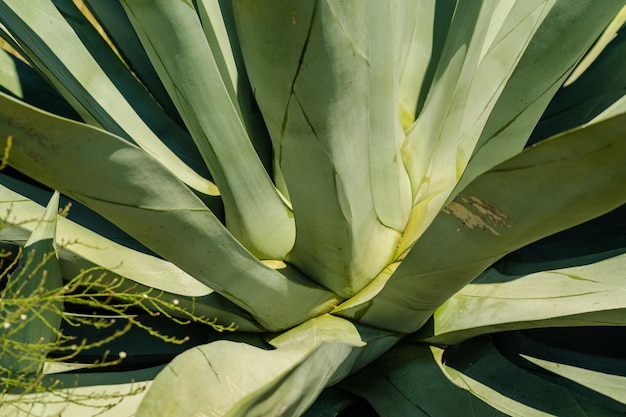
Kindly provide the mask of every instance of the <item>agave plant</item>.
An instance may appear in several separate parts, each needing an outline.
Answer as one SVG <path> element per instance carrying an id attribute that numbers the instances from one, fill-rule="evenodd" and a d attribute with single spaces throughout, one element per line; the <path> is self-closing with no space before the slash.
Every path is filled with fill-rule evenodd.
<path id="1" fill-rule="evenodd" d="M 36 394 L 7 394 L 3 414 L 88 415 L 106 393 L 145 388 L 102 410 L 111 415 L 164 416 L 326 416 L 345 415 L 400 416 L 517 415 L 618 416 L 625 412 L 626 357 L 613 345 L 624 343 L 626 271 L 623 205 L 626 200 L 626 86 L 623 0 L 423 1 L 336 1 L 86 0 L 89 17 L 68 0 L 1 0 L 2 37 L 19 56 L 1 54 L 0 141 L 10 168 L 2 176 L 1 201 L 8 210 L 1 236 L 6 245 L 20 245 L 36 230 L 29 243 L 56 240 L 61 247 L 45 263 L 67 281 L 91 268 L 107 271 L 106 280 L 126 279 L 125 294 L 155 291 L 176 308 L 163 326 L 191 337 L 188 348 L 165 352 L 142 333 L 131 333 L 106 348 L 124 353 L 112 369 L 44 374 L 51 387 Z M 54 318 L 26 323 L 25 330 L 51 339 L 75 330 L 61 326 L 59 318 L 73 313 L 58 307 Z M 42 216 L 52 188 L 74 203 L 68 218 L 54 217 L 55 198 L 39 226 L 31 220 Z M 21 366 L 15 358 L 1 361 L 4 371 L 46 373 L 39 363 Z M 217 321 L 193 327 L 175 319 L 189 313 Z M 22 278 L 32 289 L 46 274 Z M 236 332 L 215 332 L 232 324 Z M 116 293 L 102 303 L 116 303 Z"/>

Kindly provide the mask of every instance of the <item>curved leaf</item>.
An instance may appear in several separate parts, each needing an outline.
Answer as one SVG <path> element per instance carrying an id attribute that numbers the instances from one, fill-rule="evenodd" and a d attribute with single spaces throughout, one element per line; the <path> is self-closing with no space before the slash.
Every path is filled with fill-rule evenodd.
<path id="1" fill-rule="evenodd" d="M 0 410 L 0 416 L 5 417 L 57 416 L 62 415 L 66 417 L 86 417 L 90 416 L 107 417 L 125 417 L 134 415 L 152 380 L 163 367 L 145 369 L 123 372 L 72 372 L 48 375 L 41 383 L 46 387 L 56 387 L 53 391 L 25 394 L 6 394 L 2 396 L 2 406 Z"/>
<path id="2" fill-rule="evenodd" d="M 332 309 L 336 303 L 336 297 L 332 293 L 312 285 L 294 269 L 285 269 L 284 275 L 262 264 L 240 245 L 196 195 L 146 152 L 122 139 L 98 129 L 59 118 L 30 108 L 0 94 L 0 126 L 5 134 L 14 135 L 14 144 L 10 154 L 11 165 L 45 184 L 51 185 L 110 220 L 147 247 L 250 313 L 266 328 L 275 330 L 289 327 Z M 99 187 L 93 188 L 91 178 L 99 178 Z M 0 141 L 0 146 L 5 146 L 7 138 L 3 137 Z M 83 162 L 80 164 L 68 164 L 67 160 Z"/>
<path id="3" fill-rule="evenodd" d="M 470 161 L 453 195 L 461 191 L 477 176 L 521 151 L 552 98 L 580 59 L 624 4 L 622 0 L 612 0 L 604 3 L 602 8 L 592 1 L 578 1 L 556 0 L 552 5 L 533 38 L 529 44 L 501 94 L 474 150 Z M 612 68 L 610 77 L 623 77 L 623 72 L 617 66 Z M 516 7 L 526 8 L 526 2 L 516 2 Z M 567 129 L 559 129 L 550 131 L 550 135 L 560 133 Z M 585 94 L 596 94 L 586 89 Z"/>
<path id="4" fill-rule="evenodd" d="M 24 62 L 2 49 L 0 49 L 0 91 L 24 101 L 29 104 L 47 111 L 52 111 L 64 117 L 80 120 L 80 116 L 76 112 L 40 74 Z"/>
<path id="5" fill-rule="evenodd" d="M 455 10 L 437 68 L 422 111 L 408 131 L 402 154 L 411 181 L 413 197 L 413 209 L 400 246 L 397 251 L 398 256 L 410 248 L 432 221 L 443 205 L 464 171 L 492 111 L 506 84 L 551 4 L 546 2 L 533 0 L 513 4 L 498 2 L 459 2 Z"/>
<path id="6" fill-rule="evenodd" d="M 382 113 L 377 97 L 370 95 L 370 86 L 389 94 L 397 81 L 384 79 L 387 75 L 370 68 L 371 47 L 383 54 L 384 45 L 394 50 L 393 39 L 380 39 L 381 44 L 372 46 L 367 35 L 370 19 L 374 19 L 374 3 L 363 4 L 350 2 L 272 2 L 259 7 L 253 3 L 239 1 L 234 3 L 235 17 L 243 54 L 252 86 L 272 138 L 275 155 L 286 184 L 294 211 L 297 231 L 295 246 L 287 259 L 318 282 L 346 299 L 368 283 L 390 262 L 400 232 L 381 223 L 378 211 L 385 212 L 384 221 L 395 227 L 404 222 L 406 208 L 387 210 L 379 198 L 386 192 L 372 175 L 383 171 L 396 181 L 404 176 L 405 180 L 389 185 L 389 192 L 399 204 L 405 203 L 408 183 L 397 158 L 399 144 L 398 129 L 387 136 L 375 138 L 370 130 L 371 123 L 378 132 L 386 126 L 398 127 L 397 102 L 390 97 L 381 98 Z M 378 155 L 371 155 L 383 143 L 393 148 Z M 383 23 L 389 30 L 393 30 L 391 17 Z M 378 191 L 375 204 L 372 186 L 375 181 Z"/>
<path id="7" fill-rule="evenodd" d="M 88 6 L 89 10 L 95 17 L 124 59 L 133 71 L 171 118 L 182 125 L 182 121 L 172 101 L 152 65 L 119 0 L 110 0 L 104 3 L 100 1 L 88 0 L 83 0 L 84 4 Z"/>
<path id="8" fill-rule="evenodd" d="M 338 313 L 346 317 L 359 317 L 361 321 L 368 324 L 410 333 L 420 328 L 436 308 L 502 256 L 529 243 L 612 210 L 626 201 L 623 185 L 626 180 L 626 141 L 622 140 L 626 133 L 625 114 L 601 122 L 568 132 L 530 148 L 477 178 L 449 205 L 439 215 L 379 292 L 372 300 Z"/>
<path id="9" fill-rule="evenodd" d="M 236 27 L 232 2 L 226 1 L 201 0 L 194 3 L 207 40 L 212 47 L 212 51 L 223 75 L 224 80 L 231 79 L 233 95 L 229 87 L 229 92 L 234 102 L 236 102 L 250 139 L 267 172 L 271 173 L 273 168 L 272 164 L 273 152 L 270 138 L 261 113 L 258 108 L 243 60 Z M 288 195 L 287 191 L 274 175 L 273 180 L 278 190 L 284 195 Z"/>
<path id="10" fill-rule="evenodd" d="M 103 127 L 121 137 L 134 141 L 156 157 L 188 185 L 205 194 L 214 195 L 218 193 L 215 185 L 203 177 L 205 170 L 187 133 L 175 124 L 158 105 L 143 86 L 135 78 L 70 0 L 37 0 L 26 2 L 11 0 L 0 1 L 0 20 L 17 40 L 27 56 L 33 63 L 87 122 Z M 168 146 L 177 150 L 176 154 Z"/>
<path id="11" fill-rule="evenodd" d="M 529 140 L 530 143 L 534 143 L 556 133 L 588 123 L 592 123 L 609 117 L 617 113 L 626 110 L 626 77 L 619 69 L 626 66 L 626 29 L 622 29 L 593 62 L 589 68 L 572 84 L 561 90 L 550 103 Z"/>
<path id="12" fill-rule="evenodd" d="M 626 255 L 622 255 L 589 265 L 541 272 L 523 276 L 507 276 L 491 268 L 453 296 L 435 312 L 432 323 L 421 332 L 420 338 L 434 344 L 454 344 L 476 335 L 498 331 L 540 327 L 585 326 L 599 326 L 603 325 L 626 326 Z"/>
<path id="13" fill-rule="evenodd" d="M 399 113 L 402 126 L 406 130 L 411 126 L 422 110 L 429 90 L 433 84 L 433 80 L 446 39 L 449 33 L 449 28 L 458 0 L 442 2 L 418 2 L 417 5 L 411 1 L 406 12 L 406 22 L 405 35 L 410 37 L 406 41 L 405 49 L 400 53 L 403 60 L 400 78 L 399 101 Z"/>
<path id="14" fill-rule="evenodd" d="M 497 350 L 493 343 L 488 340 L 480 340 L 454 349 L 442 350 L 438 348 L 431 348 L 434 357 L 440 365 L 442 370 L 454 384 L 466 390 L 507 415 L 515 417 L 556 416 L 588 417 L 595 416 L 618 416 L 623 414 L 617 409 L 605 406 L 587 398 L 564 386 L 547 380 L 515 365 Z"/>
<path id="15" fill-rule="evenodd" d="M 381 223 L 398 231 L 403 231 L 408 220 L 412 201 L 410 180 L 402 161 L 401 149 L 405 136 L 398 114 L 398 103 L 400 99 L 399 65 L 400 57 L 398 50 L 402 43 L 404 24 L 410 24 L 411 14 L 406 11 L 414 8 L 414 2 L 388 2 L 370 1 L 369 6 L 369 54 L 368 58 L 369 70 L 369 89 L 368 93 L 370 162 L 373 204 Z"/>
<path id="16" fill-rule="evenodd" d="M 199 316 L 204 316 L 209 319 L 216 319 L 223 324 L 235 323 L 239 331 L 259 331 L 260 327 L 244 310 L 237 307 L 203 284 L 168 261 L 134 250 L 110 240 L 64 217 L 60 217 L 57 221 L 56 243 L 59 247 L 58 252 L 61 271 L 64 278 L 68 280 L 81 275 L 85 284 L 89 283 L 91 279 L 96 280 L 101 284 L 119 285 L 118 290 L 138 294 L 150 292 L 155 296 L 157 291 L 161 291 L 159 298 L 165 302 L 178 301 L 178 306 Z M 43 214 L 44 209 L 34 202 L 11 190 L 11 188 L 22 191 L 23 185 L 11 180 L 7 177 L 0 176 L 0 210 L 6 210 L 8 217 L 1 221 L 0 239 L 23 246 L 29 233 L 34 229 L 35 220 Z M 84 271 L 92 270 L 93 274 L 85 276 Z M 148 303 L 147 308 L 157 308 Z M 177 311 L 172 311 L 173 315 L 177 316 Z"/>
<path id="17" fill-rule="evenodd" d="M 344 362 L 352 350 L 364 344 L 356 328 L 345 320 L 330 316 L 324 316 L 311 320 L 283 334 L 273 342 L 278 346 L 275 350 L 264 350 L 240 343 L 220 341 L 190 350 L 172 361 L 157 377 L 138 411 L 137 416 L 170 416 L 174 414 L 228 416 L 264 416 L 273 415 L 298 416 L 309 406 L 337 371 L 345 367 Z"/>
<path id="18" fill-rule="evenodd" d="M 225 72 L 224 55 L 217 40 L 211 38 L 207 40 L 202 24 L 194 8 L 189 2 L 180 0 L 168 1 L 122 1 L 130 19 L 155 67 L 180 113 L 221 192 L 226 216 L 226 225 L 244 246 L 258 257 L 264 259 L 283 259 L 292 247 L 295 236 L 293 216 L 288 206 L 284 203 L 263 166 L 250 140 L 236 96 L 236 82 Z M 210 20 L 203 23 L 209 26 Z"/>
<path id="19" fill-rule="evenodd" d="M 538 329 L 533 331 L 504 333 L 494 339 L 495 346 L 510 360 L 519 366 L 534 372 L 549 381 L 560 385 L 601 405 L 612 408 L 623 413 L 626 412 L 626 393 L 623 388 L 626 383 L 626 358 L 623 354 L 624 340 L 624 328 L 612 328 L 590 327 L 585 329 Z"/>

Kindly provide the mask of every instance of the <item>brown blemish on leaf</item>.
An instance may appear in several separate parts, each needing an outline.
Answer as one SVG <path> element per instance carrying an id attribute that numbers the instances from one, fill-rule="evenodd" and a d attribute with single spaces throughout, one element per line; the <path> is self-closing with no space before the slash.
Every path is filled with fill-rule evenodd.
<path id="1" fill-rule="evenodd" d="M 461 197 L 444 208 L 443 212 L 447 214 L 452 215 L 462 221 L 467 228 L 471 230 L 475 228 L 488 231 L 495 236 L 501 236 L 501 233 L 496 230 L 490 223 L 503 227 L 509 228 L 511 227 L 507 220 L 506 214 L 474 196 Z M 463 229 L 457 229 L 458 232 Z"/>
<path id="2" fill-rule="evenodd" d="M 507 216 L 503 212 L 499 210 L 495 207 L 490 205 L 474 196 L 470 196 L 468 201 L 463 198 L 464 202 L 469 202 L 474 208 L 484 215 L 490 220 L 495 223 L 503 227 L 510 228 L 510 224 L 507 223 Z"/>

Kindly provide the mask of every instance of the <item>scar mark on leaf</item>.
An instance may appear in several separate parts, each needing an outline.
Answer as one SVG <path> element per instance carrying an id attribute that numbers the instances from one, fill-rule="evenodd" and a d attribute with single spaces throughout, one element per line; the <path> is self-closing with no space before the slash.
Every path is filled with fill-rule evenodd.
<path id="1" fill-rule="evenodd" d="M 507 228 L 512 227 L 507 221 L 507 215 L 495 207 L 490 205 L 474 196 L 461 197 L 444 208 L 443 212 L 447 214 L 452 215 L 462 221 L 467 228 L 471 230 L 475 228 L 488 231 L 495 236 L 501 236 L 501 233 L 492 226 L 492 224 Z M 461 231 L 461 229 L 456 230 Z"/>
<path id="2" fill-rule="evenodd" d="M 462 199 L 463 202 L 471 204 L 474 208 L 484 215 L 490 220 L 495 223 L 503 227 L 509 228 L 512 226 L 507 223 L 507 215 L 495 207 L 490 205 L 474 196 L 470 196 L 469 199 L 463 198 Z"/>

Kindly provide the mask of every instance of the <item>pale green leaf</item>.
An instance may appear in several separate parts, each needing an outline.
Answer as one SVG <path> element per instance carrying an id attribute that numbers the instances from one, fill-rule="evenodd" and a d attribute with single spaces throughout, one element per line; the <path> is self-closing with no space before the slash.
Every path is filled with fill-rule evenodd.
<path id="1" fill-rule="evenodd" d="M 622 140 L 626 133 L 625 114 L 602 122 L 577 129 L 538 144 L 477 178 L 449 205 L 439 215 L 386 283 L 383 289 L 371 300 L 363 299 L 361 305 L 344 310 L 340 314 L 346 317 L 359 317 L 362 322 L 409 333 L 418 330 L 438 306 L 471 281 L 498 259 L 510 252 L 541 238 L 583 222 L 614 209 L 626 201 L 623 185 L 626 180 L 626 166 L 623 162 L 626 154 L 626 141 Z"/>
<path id="2" fill-rule="evenodd" d="M 626 327 L 626 255 L 621 255 L 600 262 L 582 266 L 535 273 L 523 276 L 511 276 L 503 274 L 492 268 L 487 271 L 452 297 L 435 312 L 432 324 L 421 333 L 421 338 L 436 344 L 454 344 L 476 335 L 498 331 L 539 327 L 620 325 Z M 624 318 L 619 323 L 614 320 L 620 316 Z"/>
<path id="3" fill-rule="evenodd" d="M 520 367 L 511 362 L 488 340 L 480 340 L 454 349 L 443 350 L 432 346 L 433 356 L 449 379 L 456 385 L 468 391 L 490 405 L 509 416 L 520 417 L 569 416 L 567 417 L 618 416 L 623 414 L 613 408 L 601 405 L 557 383 L 551 382 Z"/>
<path id="4" fill-rule="evenodd" d="M 529 44 L 496 103 L 472 155 L 471 159 L 453 195 L 459 192 L 477 176 L 521 151 L 552 98 L 576 64 L 623 5 L 623 0 L 611 0 L 603 3 L 603 8 L 591 1 L 577 1 L 557 0 L 552 2 L 544 2 L 550 5 L 549 10 Z M 623 73 L 618 66 L 612 68 L 610 77 L 620 77 Z M 515 8 L 526 8 L 529 2 L 515 2 Z M 585 94 L 594 94 L 595 87 L 585 89 Z M 543 137 L 562 132 L 567 129 L 558 129 Z M 572 124 L 568 128 L 576 127 Z"/>
<path id="5" fill-rule="evenodd" d="M 313 285 L 294 269 L 286 268 L 282 274 L 264 265 L 243 248 L 196 195 L 145 151 L 113 135 L 98 129 L 43 113 L 0 95 L 0 126 L 4 133 L 14 137 L 14 144 L 11 150 L 11 165 L 48 185 L 53 185 L 65 194 L 94 210 L 118 226 L 147 247 L 250 313 L 266 328 L 275 330 L 291 326 L 332 309 L 336 303 L 336 297 L 331 293 Z M 99 178 L 99 187 L 93 188 L 91 178 Z M 68 164 L 67 160 L 81 160 L 83 164 Z M 7 138 L 1 137 L 0 146 L 5 146 Z"/>
<path id="6" fill-rule="evenodd" d="M 425 1 L 409 2 L 406 12 L 405 35 L 409 38 L 404 40 L 405 45 L 399 56 L 403 59 L 401 68 L 399 98 L 398 111 L 403 128 L 408 130 L 422 110 L 439 62 L 445 41 L 449 33 L 449 28 L 456 6 L 457 1 L 434 2 Z"/>
<path id="7" fill-rule="evenodd" d="M 67 281 L 92 269 L 92 273 L 83 277 L 85 283 L 92 279 L 113 285 L 119 285 L 118 290 L 136 293 L 151 292 L 155 297 L 158 291 L 164 291 L 158 297 L 165 302 L 177 301 L 179 306 L 209 319 L 218 319 L 219 323 L 227 326 L 234 322 L 239 331 L 259 331 L 259 325 L 242 309 L 237 307 L 191 276 L 170 262 L 111 240 L 67 218 L 59 217 L 57 221 L 56 241 L 62 275 Z M 43 214 L 44 208 L 13 190 L 18 190 L 32 196 L 33 192 L 32 188 L 9 177 L 0 175 L 0 213 L 6 213 L 7 217 L 1 220 L 0 239 L 23 246 L 27 238 Z M 90 224 L 95 225 L 92 215 Z M 76 209 L 70 209 L 70 215 Z"/>
<path id="8" fill-rule="evenodd" d="M 626 384 L 626 375 L 613 375 L 606 373 L 599 372 L 562 363 L 543 360 L 542 359 L 523 356 L 526 359 L 540 367 L 584 386 L 593 388 L 598 392 L 622 404 L 626 404 L 626 397 L 624 387 Z"/>
<path id="9" fill-rule="evenodd" d="M 49 374 L 42 382 L 44 387 L 55 387 L 55 389 L 38 393 L 12 394 L 5 394 L 1 396 L 0 417 L 54 417 L 62 415 L 64 417 L 130 417 L 134 415 L 153 379 L 163 367 L 154 367 L 145 369 L 121 372 L 74 372 Z"/>
<path id="10" fill-rule="evenodd" d="M 402 159 L 400 150 L 405 139 L 405 135 L 398 116 L 398 108 L 400 85 L 399 79 L 398 46 L 402 44 L 402 30 L 407 18 L 406 9 L 411 8 L 413 2 L 388 2 L 372 1 L 368 4 L 369 10 L 369 31 L 368 35 L 369 45 L 369 92 L 368 90 L 370 160 L 373 201 L 377 216 L 383 224 L 399 231 L 403 231 L 407 222 L 412 204 L 411 187 Z"/>
<path id="11" fill-rule="evenodd" d="M 114 242 L 66 218 L 61 217 L 57 221 L 56 241 L 61 250 L 68 251 L 94 265 L 114 272 L 119 276 L 130 278 L 142 284 L 176 294 L 192 296 L 201 296 L 209 294 L 212 290 L 178 268 L 171 263 L 142 252 L 130 249 Z M 25 186 L 17 181 L 9 177 L 1 176 L 2 184 L 0 188 L 0 209 L 2 213 L 7 213 L 8 217 L 2 219 L 3 227 L 0 233 L 4 240 L 9 240 L 17 242 L 36 227 L 37 221 L 43 212 L 43 207 L 15 191 L 22 191 Z M 159 270 L 160 277 L 151 276 Z M 8 226 L 15 225 L 14 230 Z M 66 257 L 72 256 L 67 253 Z"/>
<path id="12" fill-rule="evenodd" d="M 293 245 L 295 234 L 293 215 L 272 183 L 249 138 L 235 94 L 235 80 L 232 73 L 226 73 L 228 50 L 224 52 L 219 48 L 227 46 L 212 37 L 207 39 L 200 19 L 190 3 L 182 0 L 168 1 L 126 1 L 122 2 L 135 29 L 163 82 L 182 117 L 220 190 L 223 199 L 227 226 L 233 235 L 249 250 L 258 257 L 264 259 L 283 259 Z"/>
<path id="13" fill-rule="evenodd" d="M 108 0 L 104 2 L 96 0 L 83 0 L 100 25 L 130 68 L 146 87 L 171 118 L 182 125 L 182 120 L 150 61 L 122 6 L 118 0 Z"/>
<path id="14" fill-rule="evenodd" d="M 392 144 L 392 148 L 376 166 L 396 181 L 403 175 L 399 161 L 392 158 L 397 152 L 397 130 L 384 138 L 373 139 L 370 129 L 370 116 L 386 118 L 397 110 L 397 102 L 383 101 L 394 108 L 378 115 L 368 107 L 377 103 L 369 95 L 370 85 L 382 88 L 393 81 L 379 86 L 370 71 L 371 54 L 368 30 L 373 5 L 347 2 L 272 2 L 259 7 L 252 3 L 239 1 L 234 3 L 235 16 L 242 50 L 252 86 L 272 138 L 275 156 L 287 186 L 295 217 L 297 232 L 295 246 L 287 259 L 314 279 L 343 297 L 349 297 L 370 281 L 390 262 L 400 232 L 381 224 L 377 211 L 387 212 L 382 201 L 376 209 L 374 201 L 370 143 L 375 150 L 374 140 Z M 394 227 L 403 222 L 405 207 L 384 216 Z M 406 182 L 388 185 L 396 200 L 401 202 Z M 392 120 L 382 119 L 380 126 L 394 126 L 399 123 L 395 113 Z M 389 27 L 391 19 L 383 24 Z"/>
<path id="15" fill-rule="evenodd" d="M 441 55 L 436 72 L 422 111 L 416 121 L 408 130 L 406 142 L 403 147 L 403 156 L 411 181 L 413 196 L 413 207 L 410 219 L 397 254 L 405 252 L 420 236 L 438 213 L 462 175 L 466 167 L 501 93 L 542 20 L 551 6 L 550 2 L 534 0 L 505 5 L 501 2 L 461 2 L 457 5 Z"/>
<path id="16" fill-rule="evenodd" d="M 17 40 L 29 60 L 73 106 L 85 121 L 104 128 L 141 146 L 167 166 L 185 183 L 204 194 L 214 195 L 218 193 L 215 185 L 200 175 L 205 167 L 198 164 L 197 152 L 190 141 L 188 134 L 173 122 L 97 33 L 95 29 L 80 13 L 70 0 L 35 0 L 26 2 L 10 0 L 0 2 L 1 20 Z"/>
<path id="17" fill-rule="evenodd" d="M 267 172 L 272 172 L 273 168 L 272 163 L 273 152 L 270 139 L 262 116 L 257 106 L 244 64 L 234 18 L 233 6 L 230 0 L 202 0 L 194 3 L 206 37 L 210 45 L 225 84 L 233 101 L 241 115 L 242 120 L 248 132 L 248 136 L 252 143 Z M 286 189 L 275 176 L 273 179 L 277 188 L 285 196 L 289 194 Z M 232 83 L 232 87 L 228 84 Z"/>
<path id="18" fill-rule="evenodd" d="M 302 413 L 332 379 L 336 372 L 346 373 L 343 364 L 352 350 L 364 344 L 356 327 L 345 320 L 329 316 L 324 316 L 311 320 L 283 334 L 272 342 L 278 347 L 273 350 L 263 350 L 246 344 L 223 341 L 216 342 L 190 350 L 173 360 L 157 377 L 138 410 L 138 416 L 170 416 L 174 414 L 228 416 L 264 416 L 273 415 L 296 416 Z"/>

